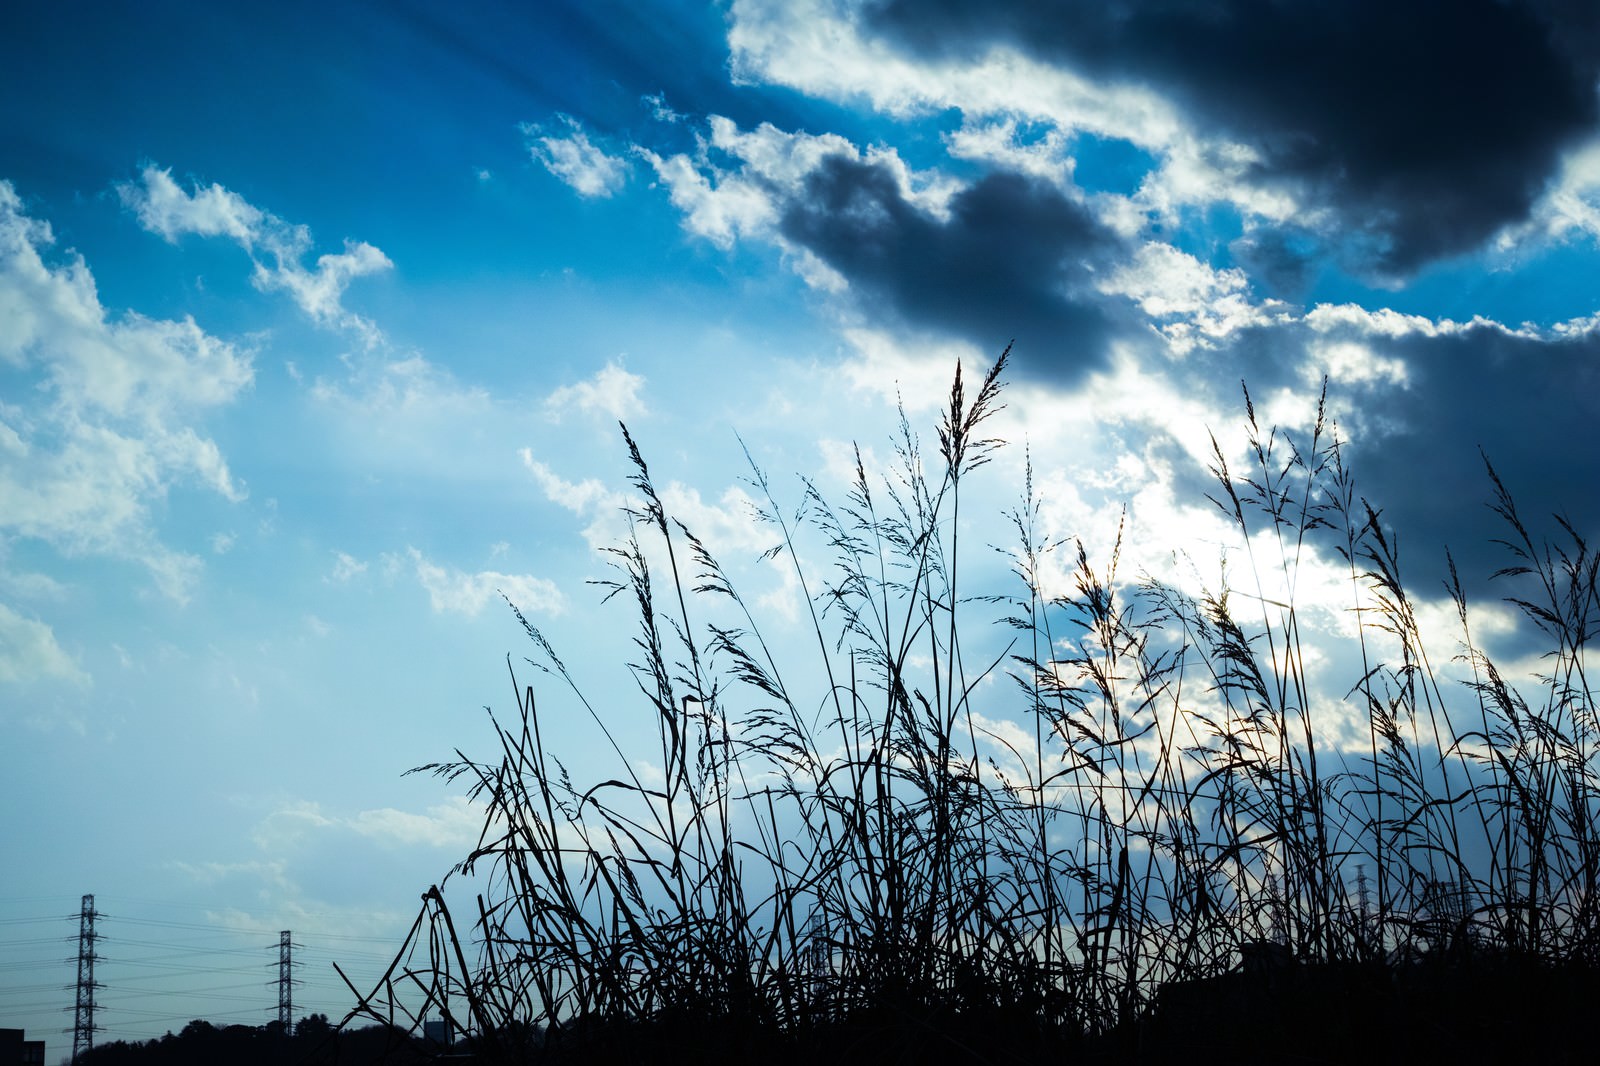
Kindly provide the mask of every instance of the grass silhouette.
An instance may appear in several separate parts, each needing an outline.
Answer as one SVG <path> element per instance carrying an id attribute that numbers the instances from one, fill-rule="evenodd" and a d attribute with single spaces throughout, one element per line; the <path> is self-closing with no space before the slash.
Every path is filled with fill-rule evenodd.
<path id="1" fill-rule="evenodd" d="M 1104 1061 L 1413 1061 L 1538 1051 L 1552 1062 L 1581 1053 L 1573 1029 L 1599 948 L 1596 717 L 1586 658 L 1600 603 L 1600 559 L 1566 522 L 1555 542 L 1534 535 L 1489 467 L 1515 605 L 1546 644 L 1535 689 L 1517 690 L 1474 639 L 1464 586 L 1449 564 L 1460 646 L 1447 671 L 1434 667 L 1390 530 L 1360 496 L 1324 404 L 1303 441 L 1261 426 L 1246 391 L 1247 468 L 1236 471 L 1213 439 L 1214 500 L 1247 550 L 1243 579 L 1200 592 L 1120 573 L 1121 535 L 1099 563 L 1086 545 L 1045 540 L 1031 467 L 1010 521 L 1013 588 L 977 595 L 962 587 L 961 488 L 1000 446 L 984 429 L 1000 405 L 1005 354 L 970 394 L 958 367 L 937 431 L 937 455 L 925 455 L 902 412 L 890 475 L 873 478 L 857 450 L 854 483 L 837 506 L 806 481 L 798 510 L 786 513 L 754 463 L 751 485 L 810 613 L 815 649 L 773 651 L 748 604 L 704 544 L 666 509 L 641 451 L 624 427 L 636 500 L 606 595 L 628 600 L 638 621 L 628 674 L 655 721 L 656 749 L 626 752 L 544 635 L 518 611 L 544 676 L 586 709 L 616 754 L 616 777 L 576 784 L 543 739 L 535 686 L 517 682 L 517 713 L 493 718 L 498 751 L 417 768 L 463 784 L 488 813 L 479 845 L 449 874 L 477 887 L 474 913 L 455 916 L 434 887 L 390 971 L 347 1018 L 413 1027 L 426 1015 L 449 1016 L 481 1061 L 624 1061 L 681 1054 L 706 1060 L 1011 1061 L 1048 1055 Z M 1356 676 L 1342 694 L 1314 685 L 1293 591 L 1312 550 L 1336 551 L 1347 567 Z M 1001 618 L 1011 644 L 980 659 L 963 632 Z M 1360 744 L 1318 731 L 1352 710 L 1367 726 Z M 832 558 L 822 574 L 803 564 L 802 538 L 821 538 Z M 1066 592 L 1047 589 L 1044 575 L 1064 557 L 1073 575 Z M 635 767 L 643 753 L 660 765 L 649 781 Z M 810 662 L 798 686 L 784 673 Z"/>

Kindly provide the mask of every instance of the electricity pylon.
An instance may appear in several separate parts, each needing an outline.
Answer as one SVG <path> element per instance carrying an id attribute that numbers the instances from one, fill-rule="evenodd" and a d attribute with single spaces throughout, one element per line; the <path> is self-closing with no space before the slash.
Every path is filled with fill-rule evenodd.
<path id="1" fill-rule="evenodd" d="M 93 894 L 82 895 L 78 944 L 78 964 L 73 1049 L 72 1058 L 75 1063 L 79 1056 L 92 1048 L 94 1032 L 99 1028 L 94 1023 L 95 1002 L 94 997 L 95 989 L 102 987 L 94 979 L 94 966 L 97 956 L 95 948 L 97 936 L 95 928 L 96 913 Z"/>
<path id="2" fill-rule="evenodd" d="M 290 1035 L 293 1022 L 292 989 L 292 944 L 291 931 L 283 929 L 280 933 L 278 973 L 278 1020 L 285 1036 Z"/>

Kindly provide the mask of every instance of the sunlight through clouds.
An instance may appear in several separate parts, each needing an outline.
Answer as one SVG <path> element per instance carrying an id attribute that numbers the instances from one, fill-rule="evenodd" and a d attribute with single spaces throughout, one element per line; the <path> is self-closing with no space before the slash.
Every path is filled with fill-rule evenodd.
<path id="1" fill-rule="evenodd" d="M 904 118 L 954 107 L 974 115 L 1022 115 L 1153 146 L 1169 142 L 1181 126 L 1169 105 L 1155 95 L 1134 87 L 1097 85 L 1062 68 L 1032 61 L 1014 49 L 996 47 L 970 60 L 957 57 L 929 63 L 885 47 L 866 30 L 859 6 L 837 0 L 805 0 L 797 4 L 776 0 L 738 0 L 732 5 L 729 39 L 735 77 L 752 82 L 786 85 L 808 94 L 845 103 L 861 101 L 892 116 Z"/>
<path id="2" fill-rule="evenodd" d="M 1147 240 L 1124 266 L 1098 284 L 1100 291 L 1109 295 L 1122 295 L 1136 301 L 1166 339 L 1172 354 L 1182 357 L 1198 346 L 1212 347 L 1240 330 L 1267 324 L 1288 310 L 1283 302 L 1251 303 L 1247 275 L 1237 267 L 1219 271 L 1170 245 Z"/>

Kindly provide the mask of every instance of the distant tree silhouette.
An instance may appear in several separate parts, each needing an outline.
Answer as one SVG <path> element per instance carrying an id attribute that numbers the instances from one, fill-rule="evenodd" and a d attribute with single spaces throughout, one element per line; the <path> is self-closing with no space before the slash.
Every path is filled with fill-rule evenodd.
<path id="1" fill-rule="evenodd" d="M 291 1035 L 285 1034 L 276 1020 L 262 1026 L 231 1025 L 220 1028 L 201 1018 L 188 1022 L 179 1033 L 145 1041 L 114 1041 L 98 1045 L 81 1057 L 77 1066 L 255 1066 L 283 1066 L 287 1063 L 299 1066 L 364 1066 L 368 1064 L 421 1062 L 429 1058 L 414 1037 L 377 1026 L 338 1031 L 323 1013 L 302 1017 Z"/>

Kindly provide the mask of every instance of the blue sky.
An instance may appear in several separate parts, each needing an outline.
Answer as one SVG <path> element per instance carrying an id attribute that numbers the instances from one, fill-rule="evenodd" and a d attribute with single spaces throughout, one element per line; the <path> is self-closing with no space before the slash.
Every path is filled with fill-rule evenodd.
<path id="1" fill-rule="evenodd" d="M 1483 605 L 1482 631 L 1515 652 L 1520 630 L 1483 579 L 1498 563 L 1480 447 L 1530 511 L 1596 534 L 1600 335 L 1593 281 L 1600 230 L 1600 24 L 1584 5 L 1538 2 L 1369 3 L 1305 10 L 1271 3 L 1133 5 L 1120 15 L 1037 4 L 737 0 L 731 3 L 279 4 L 264 12 L 196 4 L 11 5 L 0 38 L 0 720 L 6 751 L 0 1023 L 60 1038 L 78 896 L 93 891 L 103 912 L 104 1038 L 150 1036 L 229 1009 L 253 1024 L 271 1017 L 276 930 L 291 927 L 312 960 L 377 958 L 413 918 L 419 894 L 472 845 L 477 813 L 446 785 L 401 771 L 488 740 L 482 707 L 511 705 L 505 658 L 525 650 L 501 590 L 551 636 L 592 691 L 625 697 L 630 619 L 589 585 L 626 522 L 626 420 L 677 510 L 744 579 L 778 635 L 804 635 L 795 588 L 760 556 L 770 534 L 751 523 L 743 444 L 795 501 L 800 472 L 837 487 L 851 440 L 887 457 L 897 398 L 928 427 L 957 361 L 979 371 L 1015 340 L 1001 433 L 1010 441 L 972 514 L 998 516 L 1016 498 L 1027 443 L 1054 532 L 1107 547 L 1126 506 L 1135 564 L 1161 577 L 1175 550 L 1212 560 L 1226 537 L 1203 495 L 1208 428 L 1236 455 L 1242 378 L 1268 419 L 1303 430 L 1324 376 L 1363 489 L 1403 533 L 1419 597 L 1437 608 L 1447 541 Z M 151 975 L 153 930 L 234 952 L 261 1006 L 190 997 L 208 978 L 179 969 L 155 1002 L 125 998 Z M 329 969 L 307 962 L 304 1010 L 344 1011 Z M 595 739 L 575 724 L 564 742 L 581 769 Z M 1328 591 L 1328 634 L 1345 607 Z"/>

